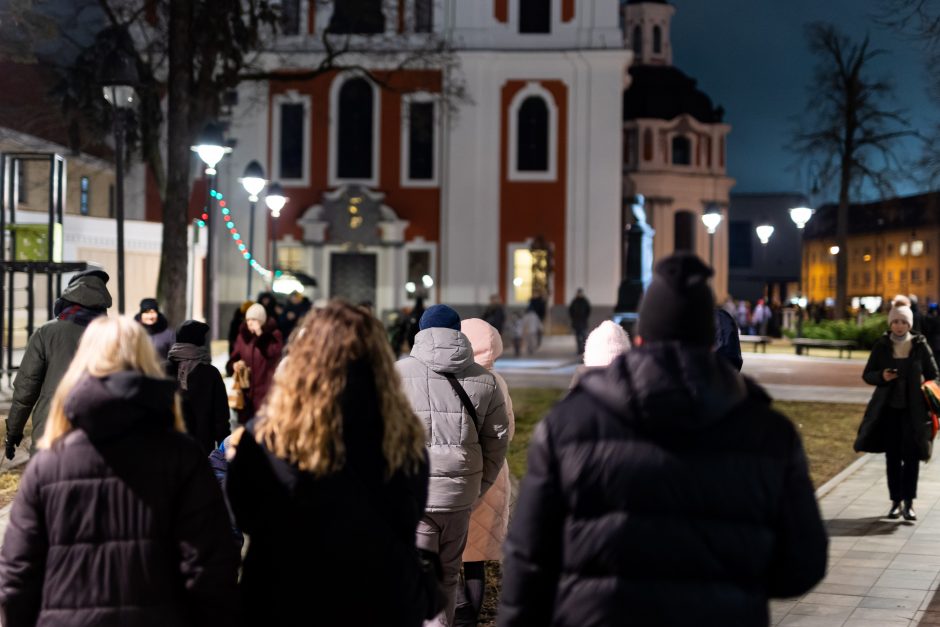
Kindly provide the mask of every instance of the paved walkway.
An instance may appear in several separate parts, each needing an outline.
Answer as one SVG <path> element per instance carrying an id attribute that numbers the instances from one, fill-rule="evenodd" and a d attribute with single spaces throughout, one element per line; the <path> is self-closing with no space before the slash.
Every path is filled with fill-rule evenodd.
<path id="1" fill-rule="evenodd" d="M 814 590 L 798 599 L 772 602 L 772 625 L 819 627 L 911 627 L 915 625 L 940 625 L 940 463 L 936 460 L 922 467 L 915 509 L 920 519 L 916 522 L 895 521 L 882 518 L 889 509 L 883 455 L 867 455 L 818 491 L 820 506 L 830 534 L 830 556 L 827 576 Z"/>

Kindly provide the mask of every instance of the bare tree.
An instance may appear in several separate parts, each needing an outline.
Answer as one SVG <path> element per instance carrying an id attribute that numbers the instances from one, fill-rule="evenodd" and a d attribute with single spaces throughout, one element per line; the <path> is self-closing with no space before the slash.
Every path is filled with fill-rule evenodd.
<path id="1" fill-rule="evenodd" d="M 335 3 L 332 22 L 316 39 L 305 38 L 302 49 L 315 53 L 315 63 L 293 68 L 290 46 L 280 46 L 278 37 L 285 29 L 305 32 L 298 20 L 300 3 L 295 0 L 216 0 L 207 3 L 188 0 L 71 0 L 75 7 L 94 5 L 101 12 L 103 26 L 92 44 L 83 48 L 74 64 L 63 74 L 63 103 L 67 110 L 98 111 L 103 107 L 94 75 L 95 59 L 103 59 L 124 32 L 130 34 L 141 82 L 138 87 L 137 136 L 131 138 L 156 181 L 162 203 L 163 236 L 158 292 L 169 319 L 182 320 L 185 310 L 188 211 L 192 157 L 189 149 L 200 130 L 222 112 L 225 95 L 244 81 L 305 80 L 336 70 L 356 69 L 371 77 L 383 89 L 398 90 L 396 76 L 406 70 L 433 69 L 441 72 L 442 103 L 453 106 L 468 99 L 456 66 L 456 57 L 447 41 L 431 31 L 417 35 L 401 28 L 387 29 L 370 16 L 394 15 L 389 9 L 400 4 L 395 0 L 345 0 Z M 48 27 L 48 21 L 35 18 L 36 7 L 51 0 L 10 0 L 18 4 L 19 21 L 31 19 Z M 57 37 L 70 37 L 59 19 Z M 85 127 L 85 132 L 98 133 L 101 129 Z M 328 0 L 310 4 L 311 10 Z"/>
<path id="2" fill-rule="evenodd" d="M 885 107 L 885 102 L 892 94 L 892 86 L 887 80 L 871 78 L 870 73 L 871 62 L 884 52 L 870 47 L 868 36 L 860 42 L 853 42 L 830 24 L 814 23 L 807 28 L 807 42 L 816 59 L 814 76 L 809 88 L 808 104 L 799 129 L 795 133 L 795 148 L 802 156 L 817 159 L 821 165 L 820 177 L 825 187 L 837 187 L 838 198 L 836 243 L 843 252 L 837 255 L 836 310 L 839 316 L 844 315 L 847 303 L 847 236 L 850 202 L 859 196 L 864 186 L 871 185 L 884 197 L 893 193 L 895 181 L 904 176 L 904 165 L 895 151 L 899 139 L 913 135 L 901 111 Z"/>

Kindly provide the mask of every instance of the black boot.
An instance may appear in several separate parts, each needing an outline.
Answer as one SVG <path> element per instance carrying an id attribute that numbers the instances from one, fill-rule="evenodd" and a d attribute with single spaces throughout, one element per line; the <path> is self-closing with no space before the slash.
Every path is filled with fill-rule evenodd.
<path id="1" fill-rule="evenodd" d="M 891 508 L 886 518 L 892 519 L 896 519 L 901 516 L 901 512 L 902 506 L 900 501 L 893 501 Z"/>
<path id="2" fill-rule="evenodd" d="M 916 521 L 917 519 L 916 514 L 912 506 L 912 500 L 905 500 L 902 512 L 903 518 L 907 521 Z"/>

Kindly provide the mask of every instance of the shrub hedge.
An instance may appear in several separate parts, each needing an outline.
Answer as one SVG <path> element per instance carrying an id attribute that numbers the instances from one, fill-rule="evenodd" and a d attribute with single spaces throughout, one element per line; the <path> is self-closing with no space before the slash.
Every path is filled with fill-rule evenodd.
<path id="1" fill-rule="evenodd" d="M 860 347 L 870 349 L 876 340 L 888 330 L 887 316 L 883 314 L 874 314 L 866 319 L 860 326 L 850 320 L 824 320 L 818 323 L 806 322 L 803 326 L 803 337 L 813 339 L 842 340 L 851 340 L 857 342 Z M 785 335 L 791 338 L 795 337 L 795 332 L 786 330 Z"/>

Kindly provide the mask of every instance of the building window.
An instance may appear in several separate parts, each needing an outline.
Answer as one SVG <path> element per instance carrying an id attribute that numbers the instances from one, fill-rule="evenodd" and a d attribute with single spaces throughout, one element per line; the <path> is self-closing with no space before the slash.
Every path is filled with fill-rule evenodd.
<path id="1" fill-rule="evenodd" d="M 422 250 L 409 250 L 407 253 L 406 263 L 407 263 L 405 288 L 409 298 L 415 298 L 416 295 L 426 296 L 428 291 L 433 287 L 434 283 L 432 275 L 431 260 L 431 252 L 426 249 Z"/>
<path id="2" fill-rule="evenodd" d="M 623 159 L 625 165 L 632 166 L 636 164 L 637 142 L 637 131 L 633 129 L 625 131 L 624 144 L 623 148 L 624 150 Z"/>
<path id="3" fill-rule="evenodd" d="M 908 251 L 908 243 L 906 242 L 902 242 L 898 247 L 898 252 L 899 256 L 903 257 L 907 255 Z"/>
<path id="4" fill-rule="evenodd" d="M 304 246 L 289 246 L 279 245 L 277 249 L 278 265 L 279 269 L 295 271 L 303 271 L 304 267 Z"/>
<path id="5" fill-rule="evenodd" d="M 852 286 L 854 287 L 858 287 L 859 285 L 859 274 L 857 273 L 853 273 L 852 278 Z"/>
<path id="6" fill-rule="evenodd" d="M 414 22 L 414 31 L 420 33 L 431 33 L 433 30 L 433 8 L 434 0 L 415 0 L 414 11 L 415 11 Z"/>
<path id="7" fill-rule="evenodd" d="M 86 176 L 82 176 L 80 179 L 80 211 L 81 215 L 89 215 L 90 211 L 90 179 Z"/>
<path id="8" fill-rule="evenodd" d="M 725 139 L 723 136 L 719 141 L 719 167 L 724 169 L 725 165 Z"/>
<path id="9" fill-rule="evenodd" d="M 866 287 L 870 286 L 871 282 L 871 273 L 867 271 L 863 273 L 863 285 Z"/>
<path id="10" fill-rule="evenodd" d="M 925 281 L 927 282 L 931 282 L 932 280 L 932 272 L 931 268 L 926 268 L 925 271 Z"/>
<path id="11" fill-rule="evenodd" d="M 750 268 L 752 265 L 752 241 L 753 233 L 751 221 L 731 221 L 729 225 L 729 267 L 734 268 Z"/>
<path id="12" fill-rule="evenodd" d="M 519 32 L 525 34 L 546 34 L 551 32 L 551 16 L 552 0 L 519 0 Z"/>
<path id="13" fill-rule="evenodd" d="M 427 96 L 407 95 L 403 97 L 403 104 L 406 108 L 405 126 L 403 130 L 402 180 L 405 185 L 411 184 L 424 185 L 434 184 L 436 177 L 436 126 L 435 105 Z"/>
<path id="14" fill-rule="evenodd" d="M 336 148 L 337 177 L 343 179 L 371 179 L 373 175 L 373 115 L 374 107 L 372 87 L 365 78 L 353 78 L 344 82 L 339 92 L 338 107 L 338 126 Z"/>
<path id="15" fill-rule="evenodd" d="M 890 258 L 894 256 L 894 245 L 890 243 L 886 245 L 886 255 L 889 259 Z"/>
<path id="16" fill-rule="evenodd" d="M 907 281 L 907 271 L 902 269 L 899 273 L 899 281 L 902 285 L 903 284 Z"/>
<path id="17" fill-rule="evenodd" d="M 303 103 L 284 103 L 280 104 L 279 145 L 278 155 L 279 159 L 278 176 L 280 180 L 304 179 L 304 170 L 305 116 L 306 111 Z"/>
<path id="18" fill-rule="evenodd" d="M 635 56 L 640 57 L 642 53 L 642 30 L 640 26 L 635 26 L 633 30 L 632 41 L 632 48 Z"/>
<path id="19" fill-rule="evenodd" d="M 280 0 L 280 21 L 282 33 L 286 35 L 296 35 L 300 33 L 300 0 Z"/>
<path id="20" fill-rule="evenodd" d="M 886 274 L 886 283 L 893 283 L 894 282 L 893 271 L 887 271 Z"/>
<path id="21" fill-rule="evenodd" d="M 920 269 L 911 269 L 911 273 L 910 275 L 911 279 L 911 283 L 915 284 L 919 284 L 921 280 L 921 274 Z"/>
<path id="22" fill-rule="evenodd" d="M 522 104 L 518 112 L 517 135 L 518 139 L 517 166 L 518 171 L 539 172 L 548 171 L 548 108 L 544 100 L 536 96 L 528 97 Z"/>
<path id="23" fill-rule="evenodd" d="M 345 34 L 379 34 L 385 31 L 385 17 L 382 10 L 383 0 L 336 0 L 333 4 L 333 12 L 328 29 L 328 33 Z"/>
<path id="24" fill-rule="evenodd" d="M 829 273 L 828 278 L 828 286 L 831 290 L 835 287 L 835 276 Z"/>
<path id="25" fill-rule="evenodd" d="M 674 251 L 694 251 L 697 216 L 693 212 L 686 210 L 681 210 L 676 212 L 674 219 Z"/>
<path id="26" fill-rule="evenodd" d="M 513 277 L 512 282 L 513 296 L 513 300 L 518 303 L 524 303 L 528 302 L 532 295 L 532 280 L 533 258 L 530 250 L 525 248 L 519 248 L 514 251 L 513 256 Z"/>
<path id="27" fill-rule="evenodd" d="M 653 157 L 653 135 L 651 129 L 647 129 L 644 131 L 643 148 L 644 161 L 652 161 Z"/>
<path id="28" fill-rule="evenodd" d="M 662 30 L 658 25 L 653 27 L 653 54 L 662 54 Z"/>
<path id="29" fill-rule="evenodd" d="M 916 240 L 911 242 L 910 247 L 910 252 L 911 256 L 921 256 L 924 252 L 924 242 L 921 240 Z"/>
<path id="30" fill-rule="evenodd" d="M 675 136 L 672 140 L 672 164 L 677 165 L 691 165 L 691 142 L 686 136 Z"/>

